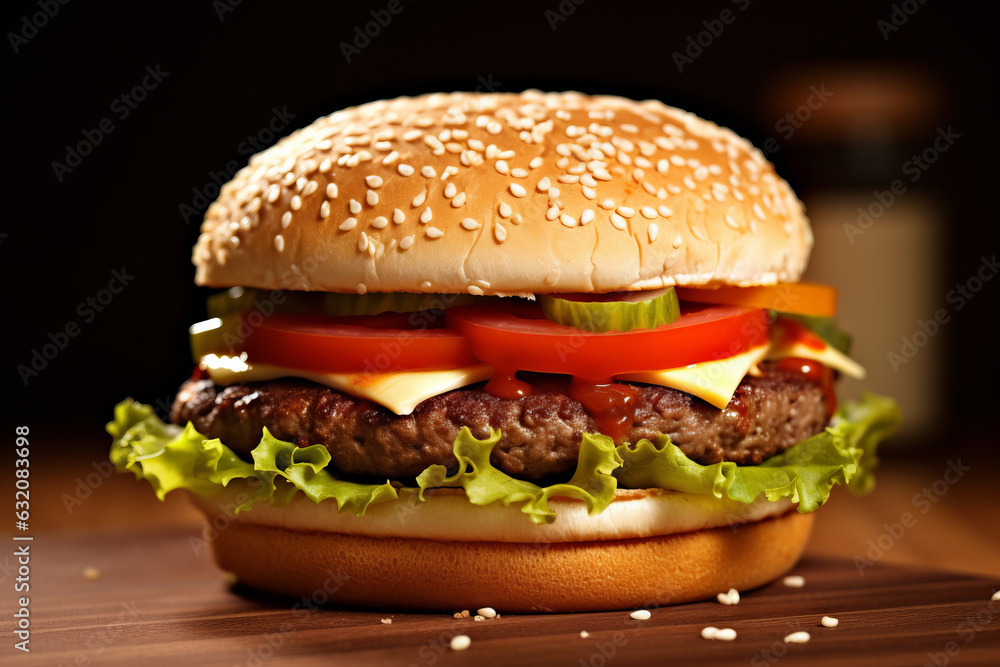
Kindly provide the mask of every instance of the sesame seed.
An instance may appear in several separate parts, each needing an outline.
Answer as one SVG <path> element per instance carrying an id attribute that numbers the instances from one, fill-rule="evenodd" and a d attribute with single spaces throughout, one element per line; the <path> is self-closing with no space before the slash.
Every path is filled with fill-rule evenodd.
<path id="1" fill-rule="evenodd" d="M 567 157 L 563 157 L 556 161 L 556 166 L 561 169 L 565 169 L 568 165 L 569 161 Z"/>
<path id="2" fill-rule="evenodd" d="M 362 209 L 362 205 L 357 201 L 352 198 L 349 202 L 349 209 L 351 213 L 356 214 L 360 213 Z"/>
<path id="3" fill-rule="evenodd" d="M 607 181 L 613 180 L 611 174 L 605 170 L 601 169 L 593 172 L 593 176 L 595 179 Z"/>
<path id="4" fill-rule="evenodd" d="M 432 212 L 430 207 L 426 207 L 422 213 L 420 217 L 420 222 L 425 224 L 431 221 L 432 217 Z"/>
<path id="5" fill-rule="evenodd" d="M 717 630 L 713 638 L 714 639 L 724 641 L 734 641 L 737 635 L 734 629 L 728 628 L 724 628 Z"/>
<path id="6" fill-rule="evenodd" d="M 505 202 L 500 202 L 498 209 L 501 217 L 505 218 L 509 218 L 512 214 L 512 210 L 510 206 Z"/>
<path id="7" fill-rule="evenodd" d="M 497 221 L 494 226 L 494 234 L 497 242 L 502 243 L 506 240 L 507 233 L 505 228 Z"/>
<path id="8" fill-rule="evenodd" d="M 765 214 L 759 203 L 755 202 L 752 207 L 755 214 L 761 221 L 764 221 L 766 218 Z"/>
<path id="9" fill-rule="evenodd" d="M 582 212 L 580 220 L 582 226 L 590 223 L 594 219 L 595 215 L 594 211 L 588 207 Z"/>
<path id="10" fill-rule="evenodd" d="M 339 193 L 337 184 L 333 183 L 329 183 L 326 188 L 326 193 L 328 197 L 332 199 L 336 199 Z"/>
<path id="11" fill-rule="evenodd" d="M 384 618 L 380 620 L 380 623 L 385 625 L 389 625 L 393 622 L 391 618 Z"/>
<path id="12" fill-rule="evenodd" d="M 597 182 L 591 174 L 584 174 L 580 176 L 579 182 L 583 185 L 590 187 L 597 187 Z"/>
<path id="13" fill-rule="evenodd" d="M 726 593 L 720 593 L 716 596 L 718 601 L 722 604 L 727 605 L 734 605 L 739 603 L 740 599 L 739 593 L 736 589 L 732 588 Z"/>
<path id="14" fill-rule="evenodd" d="M 812 636 L 808 632 L 802 631 L 797 632 L 794 632 L 784 637 L 784 643 L 790 643 L 803 644 L 809 642 Z"/>
<path id="15" fill-rule="evenodd" d="M 509 168 L 507 162 L 503 160 L 497 160 L 494 165 L 496 171 L 500 173 L 505 175 L 509 173 Z"/>
<path id="16" fill-rule="evenodd" d="M 283 235 L 277 234 L 274 239 L 274 246 L 278 252 L 283 252 L 285 245 L 285 241 Z"/>
<path id="17" fill-rule="evenodd" d="M 468 285 L 467 290 L 470 294 L 478 296 L 482 296 L 484 293 L 483 289 L 475 285 Z M 460 650 L 462 649 L 457 649 Z"/>
<path id="18" fill-rule="evenodd" d="M 468 230 L 473 230 L 477 229 L 482 226 L 479 222 L 472 218 L 464 218 L 461 222 L 462 227 Z"/>
<path id="19" fill-rule="evenodd" d="M 410 130 L 403 135 L 403 139 L 408 142 L 416 139 L 422 136 L 423 132 L 419 130 Z"/>
<path id="20" fill-rule="evenodd" d="M 369 206 L 373 206 L 377 204 L 379 200 L 378 194 L 373 190 L 368 190 L 366 196 L 366 200 Z"/>
<path id="21" fill-rule="evenodd" d="M 599 203 L 599 206 L 607 210 L 615 209 L 615 204 L 613 200 L 609 198 L 606 198 Z"/>
<path id="22" fill-rule="evenodd" d="M 559 215 L 560 211 L 558 205 L 552 205 L 547 211 L 545 215 L 547 220 L 555 220 Z"/>
<path id="23" fill-rule="evenodd" d="M 695 179 L 699 180 L 703 180 L 708 177 L 709 173 L 707 167 L 703 166 L 700 166 L 695 169 L 694 174 Z"/>
<path id="24" fill-rule="evenodd" d="M 456 208 L 461 207 L 466 201 L 466 194 L 464 191 L 457 194 L 452 201 L 451 205 Z"/>
<path id="25" fill-rule="evenodd" d="M 83 571 L 84 576 L 87 580 L 94 581 L 100 579 L 101 573 L 97 568 L 91 567 L 85 567 Z"/>
<path id="26" fill-rule="evenodd" d="M 411 176 L 415 171 L 413 167 L 409 165 L 404 163 L 400 163 L 397 167 L 398 173 L 403 176 Z"/>
<path id="27" fill-rule="evenodd" d="M 576 183 L 580 181 L 580 177 L 576 175 L 570 174 L 564 174 L 559 177 L 558 181 L 565 184 Z"/>
<path id="28" fill-rule="evenodd" d="M 559 188 L 555 187 L 550 187 L 547 193 L 550 199 L 557 199 L 560 194 Z"/>
<path id="29" fill-rule="evenodd" d="M 384 228 L 388 225 L 388 219 L 382 216 L 378 216 L 372 220 L 371 224 L 373 227 L 381 229 Z"/>
<path id="30" fill-rule="evenodd" d="M 494 144 L 491 144 L 485 148 L 485 157 L 488 159 L 492 159 L 498 156 L 499 150 Z"/>
<path id="31" fill-rule="evenodd" d="M 450 165 L 445 168 L 440 179 L 445 180 L 451 176 L 458 173 L 458 168 L 452 165 Z"/>
<path id="32" fill-rule="evenodd" d="M 540 167 L 544 162 L 541 157 L 534 157 L 529 163 L 529 167 L 532 169 L 536 169 Z M 471 141 L 470 144 L 471 146 Z"/>
<path id="33" fill-rule="evenodd" d="M 550 270 L 546 276 L 545 281 L 549 286 L 553 286 L 558 282 L 560 275 L 560 271 L 557 267 Z"/>
<path id="34" fill-rule="evenodd" d="M 511 219 L 513 223 L 519 225 L 522 223 L 523 219 L 521 214 L 519 213 L 514 213 L 513 217 Z"/>
<path id="35" fill-rule="evenodd" d="M 823 616 L 821 620 L 821 625 L 825 627 L 830 628 L 837 627 L 839 624 L 839 619 L 827 616 Z"/>
<path id="36" fill-rule="evenodd" d="M 427 193 L 426 189 L 413 198 L 411 204 L 413 207 L 417 207 L 421 206 L 424 202 L 426 198 Z"/>
<path id="37" fill-rule="evenodd" d="M 364 252 L 368 250 L 369 244 L 369 238 L 365 232 L 361 232 L 358 243 L 358 247 L 360 251 Z"/>
<path id="38" fill-rule="evenodd" d="M 436 170 L 432 167 L 428 165 L 422 167 L 420 174 L 426 178 L 435 178 L 437 175 Z"/>
<path id="39" fill-rule="evenodd" d="M 442 238 L 444 232 L 435 227 L 428 227 L 425 232 L 428 237 L 432 239 Z"/>
<path id="40" fill-rule="evenodd" d="M 292 213 L 289 211 L 287 211 L 282 214 L 281 223 L 282 228 L 286 228 L 290 225 L 292 218 Z"/>
<path id="41" fill-rule="evenodd" d="M 274 203 L 280 195 L 281 189 L 279 185 L 272 185 L 269 189 L 265 200 L 269 203 Z"/>
<path id="42" fill-rule="evenodd" d="M 367 292 L 367 288 L 365 284 L 363 283 L 358 283 L 355 288 L 357 293 L 361 295 L 363 295 Z"/>
<path id="43" fill-rule="evenodd" d="M 339 225 L 338 229 L 342 231 L 349 231 L 355 228 L 357 224 L 357 219 L 352 217 L 346 219 Z"/>
<path id="44" fill-rule="evenodd" d="M 546 191 L 550 188 L 551 184 L 549 177 L 544 177 L 540 179 L 537 185 L 537 189 L 542 192 Z"/>
<path id="45" fill-rule="evenodd" d="M 320 173 L 325 173 L 329 171 L 332 167 L 332 163 L 330 159 L 324 159 L 320 164 L 318 169 Z"/>
<path id="46" fill-rule="evenodd" d="M 583 186 L 582 191 L 585 197 L 586 198 L 592 200 L 596 199 L 596 191 L 593 187 Z"/>
<path id="47" fill-rule="evenodd" d="M 383 165 L 389 165 L 395 163 L 399 156 L 398 151 L 392 150 L 382 161 Z"/>
<path id="48" fill-rule="evenodd" d="M 685 175 L 682 180 L 685 186 L 692 190 L 696 190 L 697 186 L 695 182 L 690 175 Z"/>
<path id="49" fill-rule="evenodd" d="M 449 199 L 453 198 L 457 193 L 457 186 L 453 183 L 448 183 L 444 190 L 444 196 Z"/>
<path id="50" fill-rule="evenodd" d="M 653 219 L 657 217 L 657 210 L 649 206 L 643 206 L 640 210 L 642 216 L 648 219 Z"/>
<path id="51" fill-rule="evenodd" d="M 805 581 L 804 577 L 797 575 L 785 576 L 782 582 L 786 587 L 797 588 L 801 588 L 805 585 Z"/>
<path id="52" fill-rule="evenodd" d="M 393 222 L 396 224 L 402 224 L 405 220 L 405 213 L 401 209 L 397 208 L 393 212 Z"/>
<path id="53" fill-rule="evenodd" d="M 627 227 L 627 220 L 616 213 L 612 213 L 610 217 L 612 223 L 617 229 L 621 230 L 625 230 Z"/>
<path id="54" fill-rule="evenodd" d="M 468 649 L 471 644 L 471 638 L 466 635 L 455 635 L 450 642 L 450 648 L 454 651 L 462 651 Z M 472 292 L 472 287 L 470 287 L 470 292 Z M 479 290 L 481 294 L 483 290 Z"/>
<path id="55" fill-rule="evenodd" d="M 635 210 L 629 207 L 624 206 L 620 206 L 615 210 L 618 214 L 626 218 L 632 218 L 635 214 Z"/>
<path id="56" fill-rule="evenodd" d="M 635 620 L 647 620 L 651 617 L 651 613 L 647 610 L 636 610 L 638 611 L 633 611 L 630 615 L 631 618 Z"/>
<path id="57" fill-rule="evenodd" d="M 647 230 L 648 234 L 649 242 L 654 243 L 658 235 L 659 228 L 656 222 L 650 223 Z"/>
<path id="58" fill-rule="evenodd" d="M 323 201 L 320 207 L 320 217 L 324 219 L 329 217 L 331 212 L 330 201 Z"/>
<path id="59" fill-rule="evenodd" d="M 527 193 L 524 187 L 519 184 L 515 183 L 511 183 L 509 187 L 510 192 L 515 196 L 520 198 L 525 197 Z"/>
<path id="60" fill-rule="evenodd" d="M 658 213 L 663 217 L 668 217 L 672 216 L 673 212 L 671 209 L 664 205 L 660 205 L 657 209 Z"/>
<path id="61" fill-rule="evenodd" d="M 990 600 L 993 601 L 1000 601 L 1000 589 L 992 594 Z"/>
<path id="62" fill-rule="evenodd" d="M 302 200 L 299 195 L 295 195 L 291 198 L 290 205 L 291 210 L 296 211 L 301 209 L 302 204 Z"/>
<path id="63" fill-rule="evenodd" d="M 413 244 L 414 240 L 414 235 L 409 235 L 401 239 L 399 243 L 399 248 L 402 250 L 406 250 L 410 248 Z"/>
<path id="64" fill-rule="evenodd" d="M 738 223 L 733 216 L 727 213 L 725 216 L 725 222 L 727 226 L 735 230 L 739 227 Z"/>
<path id="65" fill-rule="evenodd" d="M 486 125 L 487 132 L 493 135 L 499 134 L 502 130 L 502 125 L 498 121 L 492 120 Z"/>
<path id="66" fill-rule="evenodd" d="M 717 627 L 712 626 L 708 626 L 701 630 L 701 637 L 705 639 L 714 639 L 719 630 Z"/>
<path id="67" fill-rule="evenodd" d="M 383 179 L 376 175 L 370 175 L 365 178 L 365 180 L 368 186 L 372 188 L 377 188 L 383 186 Z"/>
<path id="68" fill-rule="evenodd" d="M 559 216 L 561 222 L 564 226 L 569 227 L 574 227 L 578 224 L 576 219 L 569 215 L 564 213 Z"/>

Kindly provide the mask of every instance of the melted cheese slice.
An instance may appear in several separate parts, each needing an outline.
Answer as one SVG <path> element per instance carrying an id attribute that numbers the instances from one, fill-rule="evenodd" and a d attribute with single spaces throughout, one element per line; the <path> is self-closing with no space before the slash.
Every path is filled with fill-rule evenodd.
<path id="1" fill-rule="evenodd" d="M 252 382 L 292 376 L 306 379 L 329 386 L 350 395 L 380 404 L 400 415 L 409 415 L 420 402 L 437 395 L 488 379 L 493 375 L 493 368 L 486 364 L 446 370 L 396 372 L 380 374 L 362 373 L 318 373 L 264 363 L 250 363 L 243 357 L 209 354 L 202 357 L 201 364 L 215 383 L 223 386 L 239 382 Z M 745 375 L 755 372 L 756 365 L 764 359 L 773 360 L 791 357 L 812 359 L 854 378 L 863 379 L 866 371 L 855 361 L 826 344 L 820 349 L 797 342 L 783 344 L 769 343 L 725 359 L 708 361 L 679 368 L 615 375 L 616 380 L 632 381 L 663 386 L 692 394 L 721 409 L 727 405 Z"/>
<path id="2" fill-rule="evenodd" d="M 493 373 L 492 366 L 482 365 L 446 370 L 397 372 L 380 374 L 362 373 L 319 373 L 260 363 L 250 363 L 239 357 L 219 356 L 211 354 L 203 357 L 201 363 L 215 383 L 223 386 L 239 382 L 251 382 L 292 376 L 306 379 L 329 386 L 350 395 L 378 403 L 400 415 L 410 414 L 417 405 L 428 398 L 462 387 L 489 379 Z"/>
<path id="3" fill-rule="evenodd" d="M 724 408 L 730 401 L 736 389 L 746 374 L 768 354 L 770 346 L 765 344 L 728 358 L 700 363 L 678 368 L 656 371 L 647 371 L 616 375 L 614 379 L 640 382 L 659 385 L 679 390 L 694 395 L 719 408 Z"/>
<path id="4" fill-rule="evenodd" d="M 824 343 L 821 350 L 799 342 L 787 343 L 782 344 L 777 342 L 771 345 L 766 359 L 773 360 L 792 357 L 809 359 L 817 361 L 828 367 L 841 372 L 849 377 L 862 380 L 866 377 L 866 371 L 861 365 L 843 353 L 822 341 Z"/>

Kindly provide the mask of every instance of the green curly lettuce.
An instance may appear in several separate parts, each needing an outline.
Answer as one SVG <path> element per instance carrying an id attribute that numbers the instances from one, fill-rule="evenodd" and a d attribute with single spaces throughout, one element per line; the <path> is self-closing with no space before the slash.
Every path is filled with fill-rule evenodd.
<path id="1" fill-rule="evenodd" d="M 788 497 L 803 512 L 812 512 L 827 500 L 833 486 L 840 484 L 859 494 L 872 488 L 877 443 L 895 431 L 901 418 L 893 400 L 868 394 L 859 402 L 842 405 L 826 430 L 755 466 L 741 466 L 728 462 L 704 466 L 691 460 L 665 436 L 616 447 L 611 438 L 598 434 L 583 434 L 576 473 L 567 482 L 544 487 L 511 477 L 490 464 L 490 453 L 502 435 L 498 431 L 481 441 L 463 427 L 452 448 L 459 467 L 450 477 L 444 465 L 431 465 L 416 478 L 422 500 L 426 490 L 441 487 L 462 488 L 473 505 L 516 504 L 534 523 L 552 523 L 557 515 L 547 502 L 557 496 L 582 500 L 592 516 L 608 507 L 619 484 L 626 488 L 660 488 L 751 503 L 762 495 L 772 501 Z M 259 501 L 284 506 L 300 491 L 315 503 L 333 498 L 339 510 L 363 516 L 370 504 L 395 500 L 398 492 L 391 484 L 364 484 L 338 479 L 328 469 L 330 454 L 321 444 L 301 448 L 273 437 L 265 428 L 260 444 L 252 452 L 253 463 L 244 461 L 217 439 L 207 439 L 190 424 L 185 428 L 162 423 L 150 407 L 126 400 L 115 408 L 115 419 L 106 428 L 114 439 L 110 458 L 119 472 L 130 471 L 149 482 L 161 501 L 173 489 L 186 489 L 200 495 L 211 495 L 235 480 L 246 480 L 255 491 L 236 511 L 246 510 Z"/>

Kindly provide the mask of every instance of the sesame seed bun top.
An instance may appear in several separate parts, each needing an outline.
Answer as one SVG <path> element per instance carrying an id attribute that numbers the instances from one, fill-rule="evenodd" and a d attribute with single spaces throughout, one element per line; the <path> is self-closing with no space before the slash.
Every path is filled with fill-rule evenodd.
<path id="1" fill-rule="evenodd" d="M 798 281 L 808 258 L 813 238 L 801 203 L 758 150 L 729 130 L 656 101 L 635 102 L 621 98 L 529 91 L 519 94 L 438 94 L 370 103 L 323 117 L 259 154 L 227 184 L 207 212 L 193 255 L 199 285 L 346 292 L 456 292 L 478 294 L 517 294 L 655 289 L 667 285 L 756 285 Z"/>

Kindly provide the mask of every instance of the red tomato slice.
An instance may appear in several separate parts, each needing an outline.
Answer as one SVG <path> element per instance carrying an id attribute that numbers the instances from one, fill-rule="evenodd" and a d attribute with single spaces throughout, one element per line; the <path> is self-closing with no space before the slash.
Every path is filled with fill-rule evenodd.
<path id="1" fill-rule="evenodd" d="M 335 317 L 319 315 L 274 314 L 266 318 L 240 346 L 249 356 L 251 362 L 268 363 L 319 372 L 343 373 L 352 372 L 380 373 L 398 371 L 455 368 L 480 363 L 472 355 L 468 339 L 460 333 L 433 323 L 432 316 L 422 313 L 385 313 L 373 316 Z"/>
<path id="2" fill-rule="evenodd" d="M 678 298 L 682 301 L 733 305 L 747 307 L 772 309 L 777 311 L 824 317 L 832 317 L 836 315 L 837 305 L 837 288 L 825 285 L 810 283 L 787 283 L 769 286 L 703 288 L 675 288 Z"/>
<path id="3" fill-rule="evenodd" d="M 519 370 L 566 374 L 590 381 L 604 381 L 619 373 L 673 368 L 732 356 L 768 340 L 770 320 L 766 310 L 728 306 L 696 306 L 683 309 L 681 318 L 672 323 L 655 329 L 624 332 L 591 333 L 546 320 L 537 304 L 499 303 L 450 308 L 445 315 L 449 326 L 467 335 L 471 342 L 473 354 L 495 368 L 497 376 L 510 378 Z"/>

